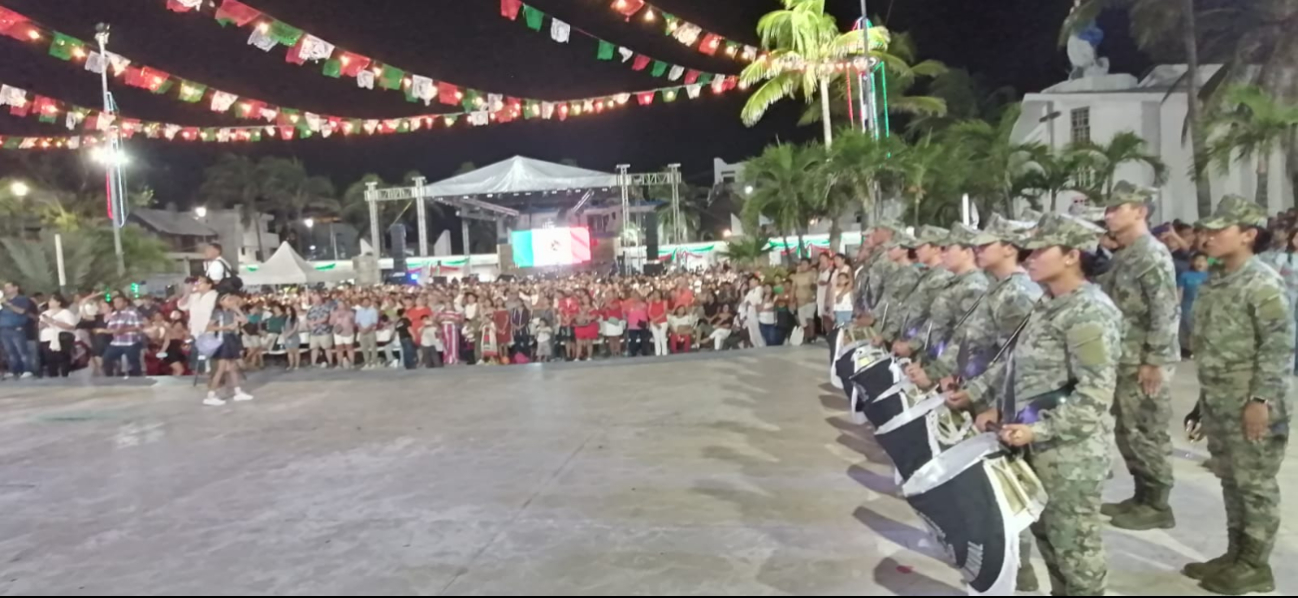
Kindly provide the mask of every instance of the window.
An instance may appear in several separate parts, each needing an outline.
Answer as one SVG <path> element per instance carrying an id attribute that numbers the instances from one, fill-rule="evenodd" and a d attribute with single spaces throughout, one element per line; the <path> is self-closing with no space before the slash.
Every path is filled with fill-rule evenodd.
<path id="1" fill-rule="evenodd" d="M 1090 108 L 1077 108 L 1071 111 L 1071 138 L 1073 143 L 1089 143 L 1091 139 Z"/>

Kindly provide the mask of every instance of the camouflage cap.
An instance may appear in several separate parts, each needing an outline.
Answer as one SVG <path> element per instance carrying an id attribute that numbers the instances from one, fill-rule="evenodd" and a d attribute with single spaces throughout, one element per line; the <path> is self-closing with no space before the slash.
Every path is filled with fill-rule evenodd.
<path id="1" fill-rule="evenodd" d="M 981 232 L 976 229 L 962 223 L 955 223 L 951 227 L 947 236 L 941 245 L 948 246 L 958 245 L 971 246 L 975 244 L 971 241 Z"/>
<path id="2" fill-rule="evenodd" d="M 1137 186 L 1127 181 L 1121 181 L 1115 185 L 1113 191 L 1106 200 L 1102 201 L 1102 207 L 1106 208 L 1111 208 L 1133 203 L 1138 204 L 1146 204 L 1153 200 L 1154 194 L 1153 190 L 1143 187 Z"/>
<path id="3" fill-rule="evenodd" d="M 1036 222 L 1028 223 L 1013 221 L 998 214 L 993 214 L 988 221 L 987 227 L 981 231 L 975 231 L 968 241 L 969 245 L 980 246 L 998 242 L 1006 242 L 1013 243 L 1029 229 L 1034 226 Z"/>
<path id="4" fill-rule="evenodd" d="M 1043 213 L 1039 211 L 1031 209 L 1022 210 L 1021 216 L 1015 221 L 1021 221 L 1030 223 L 1034 226 L 1043 217 Z"/>
<path id="5" fill-rule="evenodd" d="M 1103 206 L 1099 206 L 1083 203 L 1075 203 L 1070 207 L 1069 212 L 1074 217 L 1094 223 L 1102 225 L 1105 221 L 1105 216 L 1108 209 Z"/>
<path id="6" fill-rule="evenodd" d="M 940 246 L 945 243 L 949 233 L 948 229 L 930 225 L 925 225 L 919 229 L 916 235 L 917 240 L 920 245 L 929 244 Z"/>
<path id="7" fill-rule="evenodd" d="M 889 249 L 898 247 L 910 249 L 917 247 L 921 244 L 918 240 L 905 229 L 899 229 L 895 231 L 893 239 L 884 245 Z"/>
<path id="8" fill-rule="evenodd" d="M 1090 252 L 1097 251 L 1099 238 L 1105 232 L 1103 228 L 1076 216 L 1060 214 L 1047 214 L 1038 224 L 1036 233 L 1021 244 L 1024 249 L 1034 250 L 1054 246 L 1058 246 Z"/>
<path id="9" fill-rule="evenodd" d="M 897 221 L 889 219 L 885 219 L 874 223 L 868 228 L 873 229 L 882 229 L 891 231 L 895 233 L 903 232 L 907 229 L 903 224 Z"/>
<path id="10" fill-rule="evenodd" d="M 1247 226 L 1266 227 L 1268 223 L 1268 216 L 1266 210 L 1256 203 L 1245 198 L 1235 195 L 1228 195 L 1221 199 L 1213 215 L 1198 222 L 1195 226 L 1210 230 L 1219 230 L 1234 225 Z"/>

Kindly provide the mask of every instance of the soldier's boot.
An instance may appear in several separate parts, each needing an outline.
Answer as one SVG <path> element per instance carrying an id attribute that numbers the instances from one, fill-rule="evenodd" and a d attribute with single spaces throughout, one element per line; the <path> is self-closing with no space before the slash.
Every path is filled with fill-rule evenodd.
<path id="1" fill-rule="evenodd" d="M 1136 506 L 1144 502 L 1145 492 L 1144 484 L 1138 479 L 1135 482 L 1135 491 L 1133 497 L 1117 503 L 1111 503 L 1103 504 L 1101 508 L 1101 514 L 1110 517 L 1115 517 L 1131 510 Z"/>
<path id="2" fill-rule="evenodd" d="M 1016 581 L 1016 590 L 1019 592 L 1035 592 L 1039 590 L 1039 582 L 1034 567 L 1025 559 L 1018 569 Z"/>
<path id="3" fill-rule="evenodd" d="M 1234 563 L 1221 568 L 1204 579 L 1200 584 L 1203 589 L 1217 594 L 1228 595 L 1243 595 L 1251 593 L 1267 593 L 1275 591 L 1275 583 L 1271 568 L 1264 557 L 1261 547 L 1254 541 L 1242 537 L 1239 554 Z"/>
<path id="4" fill-rule="evenodd" d="M 1204 562 L 1189 563 L 1181 570 L 1184 575 L 1195 580 L 1202 580 L 1231 564 L 1235 562 L 1239 554 L 1239 544 L 1243 533 L 1239 530 L 1228 530 L 1228 547 L 1226 553 L 1220 556 Z"/>
<path id="5" fill-rule="evenodd" d="M 1168 503 L 1169 489 L 1147 489 L 1145 500 L 1131 509 L 1112 518 L 1111 524 L 1117 528 L 1138 531 L 1143 531 L 1157 529 L 1172 529 L 1177 525 L 1174 514 Z"/>

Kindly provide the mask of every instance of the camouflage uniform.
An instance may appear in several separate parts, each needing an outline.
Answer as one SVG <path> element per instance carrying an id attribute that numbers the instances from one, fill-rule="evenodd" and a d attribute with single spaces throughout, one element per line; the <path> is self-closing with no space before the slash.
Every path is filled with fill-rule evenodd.
<path id="1" fill-rule="evenodd" d="M 937 376 L 959 374 L 967 379 L 962 383 L 977 413 L 993 406 L 988 373 L 980 370 L 957 372 L 957 362 L 962 351 L 972 359 L 979 357 L 990 359 L 1034 309 L 1043 294 L 1041 286 L 1031 280 L 1026 271 L 1019 269 L 1003 280 L 993 280 L 987 295 L 965 324 L 964 330 L 949 342 L 942 356 L 935 364 L 938 369 Z M 978 246 L 999 242 L 1015 242 L 1022 238 L 1021 227 L 994 215 L 986 230 L 974 237 L 971 242 Z"/>
<path id="2" fill-rule="evenodd" d="M 1032 528 L 1049 571 L 1054 595 L 1104 595 L 1107 571 L 1101 532 L 1101 493 L 1110 469 L 1109 439 L 1112 432 L 1111 410 L 1121 341 L 1121 312 L 1097 286 L 1087 283 L 1065 296 L 1049 297 L 1033 313 L 1009 360 L 993 368 L 993 380 L 1002 380 L 1012 372 L 1012 378 L 1004 385 L 1018 413 L 1032 398 L 1066 389 L 1059 405 L 1030 426 L 1036 437 L 1027 457 L 1051 497 L 1041 518 Z M 1024 244 L 1030 249 L 1057 245 L 1094 252 L 1101 229 L 1084 221 L 1063 215 L 1047 215 L 1035 237 Z"/>
<path id="3" fill-rule="evenodd" d="M 1110 270 L 1100 279 L 1100 285 L 1124 314 L 1124 339 L 1115 395 L 1116 441 L 1128 469 L 1134 478 L 1136 493 L 1132 500 L 1104 507 L 1111 516 L 1116 527 L 1138 530 L 1175 527 L 1175 520 L 1167 500 L 1174 482 L 1169 455 L 1172 449 L 1169 427 L 1171 419 L 1171 382 L 1175 363 L 1180 362 L 1179 329 L 1180 315 L 1175 268 L 1169 250 L 1151 234 L 1145 233 L 1115 254 Z M 1111 208 L 1127 204 L 1147 203 L 1152 195 L 1127 184 L 1119 184 L 1106 205 Z M 1147 394 L 1140 383 L 1139 370 L 1142 365 L 1161 367 L 1163 383 L 1154 395 Z"/>
<path id="4" fill-rule="evenodd" d="M 927 346 L 931 355 L 946 355 L 946 346 L 957 333 L 957 325 L 966 326 L 969 320 L 961 324 L 962 319 L 980 304 L 988 288 L 988 279 L 982 271 L 974 267 L 971 271 L 960 274 L 953 274 L 945 288 L 941 289 L 934 301 L 927 321 L 928 333 L 926 337 L 917 337 L 910 340 L 909 345 L 916 356 Z M 977 231 L 957 223 L 942 245 L 949 246 L 956 245 L 969 246 Z M 928 371 L 930 378 L 939 378 L 948 374 L 939 364 L 931 363 L 938 366 Z M 954 351 L 950 362 L 954 364 Z"/>
<path id="5" fill-rule="evenodd" d="M 857 303 L 856 308 L 865 313 L 873 313 L 874 309 L 882 299 L 883 292 L 889 283 L 891 277 L 898 269 L 898 265 L 887 257 L 888 250 L 893 247 L 901 231 L 897 227 L 887 224 L 880 224 L 878 228 L 887 228 L 894 231 L 894 240 L 883 244 L 873 250 L 856 274 L 857 284 L 856 293 Z"/>
<path id="6" fill-rule="evenodd" d="M 1291 406 L 1288 402 L 1288 383 L 1295 346 L 1294 322 L 1282 278 L 1256 256 L 1233 273 L 1214 268 L 1194 304 L 1196 328 L 1193 341 L 1202 393 L 1202 422 L 1211 455 L 1223 465 L 1214 469 L 1221 482 L 1227 517 L 1229 548 L 1225 557 L 1187 567 L 1187 576 L 1204 579 L 1204 588 L 1220 593 L 1271 592 L 1275 586 L 1268 564 L 1280 523 L 1280 499 L 1277 475 L 1286 451 Z M 1217 230 L 1234 225 L 1266 226 L 1266 211 L 1243 198 L 1224 198 L 1215 215 L 1200 224 L 1209 230 Z M 1243 433 L 1242 410 L 1253 401 L 1267 401 L 1270 411 L 1270 435 L 1258 443 L 1250 442 Z"/>
<path id="7" fill-rule="evenodd" d="M 882 330 L 882 336 L 889 342 L 909 337 L 922 332 L 919 328 L 921 324 L 927 321 L 929 312 L 938 293 L 943 289 L 953 276 L 950 271 L 940 266 L 934 267 L 921 266 L 921 275 L 913 290 L 907 289 L 902 303 L 894 305 Z M 918 237 L 912 243 L 912 248 L 927 245 L 939 246 L 944 243 L 949 233 L 946 229 L 927 225 L 922 228 Z"/>
<path id="8" fill-rule="evenodd" d="M 924 268 L 917 264 L 902 265 L 887 258 L 887 276 L 878 287 L 874 305 L 875 315 L 878 319 L 873 328 L 882 336 L 888 328 L 889 323 L 904 317 L 906 301 L 909 295 L 916 287 Z M 906 233 L 895 238 L 890 248 L 894 246 L 910 248 L 916 244 L 915 239 Z M 883 266 L 877 263 L 875 267 L 877 272 L 883 273 Z"/>

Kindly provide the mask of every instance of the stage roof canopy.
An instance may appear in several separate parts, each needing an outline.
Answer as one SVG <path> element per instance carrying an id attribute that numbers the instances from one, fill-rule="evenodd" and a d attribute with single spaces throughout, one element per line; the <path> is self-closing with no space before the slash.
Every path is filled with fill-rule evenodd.
<path id="1" fill-rule="evenodd" d="M 440 197 L 561 191 L 608 187 L 615 187 L 619 184 L 617 175 L 523 157 L 515 157 L 425 186 L 425 196 Z"/>

